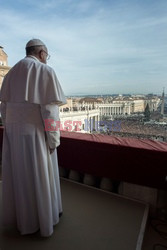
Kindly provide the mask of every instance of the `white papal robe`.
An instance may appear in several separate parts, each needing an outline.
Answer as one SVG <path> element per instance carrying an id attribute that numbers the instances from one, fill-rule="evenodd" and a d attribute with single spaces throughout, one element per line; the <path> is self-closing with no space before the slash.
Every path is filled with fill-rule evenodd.
<path id="1" fill-rule="evenodd" d="M 1 114 L 3 119 L 4 125 L 3 150 L 2 155 L 2 194 L 3 222 L 5 227 L 17 226 L 21 234 L 28 234 L 36 232 L 39 228 L 42 236 L 50 236 L 53 232 L 53 226 L 59 222 L 59 215 L 62 211 L 62 207 L 57 158 L 57 150 L 50 155 L 49 148 L 55 148 L 60 144 L 59 139 L 59 131 L 45 131 L 44 123 L 45 119 L 50 119 L 59 120 L 59 115 L 58 106 L 65 103 L 65 99 L 64 94 L 53 70 L 46 65 L 41 63 L 34 57 L 26 57 L 12 68 L 4 79 L 0 96 L 1 103 Z"/>

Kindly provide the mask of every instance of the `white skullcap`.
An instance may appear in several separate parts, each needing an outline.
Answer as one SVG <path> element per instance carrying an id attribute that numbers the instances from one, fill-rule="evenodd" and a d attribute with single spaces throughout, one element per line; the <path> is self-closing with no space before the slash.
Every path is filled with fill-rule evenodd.
<path id="1" fill-rule="evenodd" d="M 26 45 L 26 48 L 34 46 L 45 46 L 46 48 L 46 45 L 39 39 L 34 39 L 30 40 Z"/>

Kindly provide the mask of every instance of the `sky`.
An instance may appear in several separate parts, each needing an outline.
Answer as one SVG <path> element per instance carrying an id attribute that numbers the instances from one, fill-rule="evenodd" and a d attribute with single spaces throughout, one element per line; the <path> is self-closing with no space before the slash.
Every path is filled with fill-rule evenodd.
<path id="1" fill-rule="evenodd" d="M 48 63 L 55 71 L 64 91 L 66 96 L 75 95 L 91 95 L 116 94 L 146 94 L 150 93 L 157 94 L 161 94 L 164 86 L 167 93 L 167 0 L 59 0 L 14 0 L 0 0 L 1 23 L 0 44 L 8 55 L 8 65 L 12 67 L 16 62 L 25 57 L 25 45 L 31 38 L 39 38 L 46 44 L 51 57 Z"/>

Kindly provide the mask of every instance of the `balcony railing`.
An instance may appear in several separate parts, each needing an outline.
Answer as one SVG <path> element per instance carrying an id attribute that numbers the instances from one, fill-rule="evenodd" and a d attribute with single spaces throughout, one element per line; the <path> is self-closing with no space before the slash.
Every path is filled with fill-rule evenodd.
<path id="1" fill-rule="evenodd" d="M 83 174 L 87 173 L 99 177 L 106 177 L 116 181 L 122 181 L 155 188 L 167 190 L 167 173 L 166 169 L 167 149 L 167 143 L 157 141 L 128 138 L 121 138 L 112 136 L 97 134 L 84 134 L 72 132 L 67 132 L 61 131 L 61 144 L 58 149 L 59 165 L 66 169 L 73 169 Z"/>

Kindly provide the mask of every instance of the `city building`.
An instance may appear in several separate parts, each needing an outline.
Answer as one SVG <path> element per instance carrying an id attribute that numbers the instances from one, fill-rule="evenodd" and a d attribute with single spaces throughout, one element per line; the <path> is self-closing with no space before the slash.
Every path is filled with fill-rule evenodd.
<path id="1" fill-rule="evenodd" d="M 8 65 L 8 59 L 7 61 L 8 57 L 6 53 L 5 53 L 2 46 L 0 46 L 0 87 L 1 87 L 4 76 L 7 74 L 10 68 Z"/>
<path id="2" fill-rule="evenodd" d="M 159 97 L 155 96 L 144 96 L 140 97 L 132 96 L 127 97 L 121 96 L 120 95 L 115 97 L 101 98 L 73 98 L 67 98 L 67 104 L 63 106 L 60 110 L 61 112 L 68 111 L 78 111 L 92 109 L 99 109 L 100 114 L 100 119 L 107 117 L 111 119 L 115 118 L 113 117 L 130 115 L 138 113 L 142 113 L 144 112 L 147 105 L 148 104 L 151 112 L 157 110 L 159 106 L 161 101 Z"/>
<path id="3" fill-rule="evenodd" d="M 68 111 L 64 111 L 63 113 L 63 108 L 60 108 L 60 126 L 60 130 L 80 132 L 89 133 L 93 132 L 94 130 L 98 130 L 97 125 L 99 121 L 100 112 L 99 109 L 94 109 L 90 107 L 86 107 L 86 108 L 82 110 L 80 106 L 78 110 L 73 110 L 69 109 Z"/>

